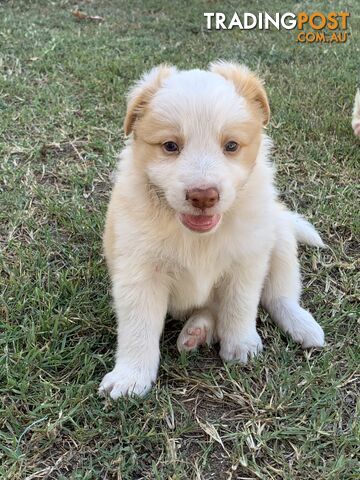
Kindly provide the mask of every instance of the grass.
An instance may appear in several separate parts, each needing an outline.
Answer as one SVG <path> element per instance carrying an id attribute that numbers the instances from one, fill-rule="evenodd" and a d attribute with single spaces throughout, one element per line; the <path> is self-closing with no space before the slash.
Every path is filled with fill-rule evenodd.
<path id="1" fill-rule="evenodd" d="M 359 3 L 354 0 L 332 3 L 331 10 L 350 10 L 352 35 L 346 45 L 297 45 L 294 32 L 206 31 L 203 11 L 248 11 L 247 2 L 132 1 L 19 1 L 0 2 L 0 160 L 1 202 L 0 217 L 2 314 L 0 344 L 0 478 L 5 479 L 338 479 L 358 479 L 359 429 L 355 408 L 359 395 L 358 301 L 359 277 L 356 263 L 359 235 L 358 211 L 359 143 L 352 135 L 350 119 L 359 66 Z M 260 313 L 259 327 L 266 351 L 246 367 L 223 365 L 215 348 L 180 357 L 174 344 L 181 324 L 169 320 L 161 343 L 162 359 L 158 383 L 145 400 L 129 399 L 112 402 L 98 398 L 96 389 L 104 373 L 112 367 L 115 338 L 115 322 L 109 294 L 109 283 L 101 251 L 101 238 L 110 187 L 110 175 L 123 142 L 124 92 L 145 69 L 164 61 L 183 67 L 204 67 L 215 58 L 236 59 L 259 71 L 266 81 L 272 109 L 272 120 L 269 132 L 275 141 L 274 157 L 281 196 L 288 205 L 306 215 L 317 227 L 330 248 L 322 251 L 300 249 L 304 284 L 303 302 L 326 329 L 327 346 L 321 351 L 303 352 Z M 290 2 L 274 0 L 267 11 L 329 10 L 327 2 Z M 87 13 L 104 16 L 105 22 L 78 21 L 69 14 L 76 4 Z M 255 2 L 252 11 L 263 11 L 265 3 Z"/>

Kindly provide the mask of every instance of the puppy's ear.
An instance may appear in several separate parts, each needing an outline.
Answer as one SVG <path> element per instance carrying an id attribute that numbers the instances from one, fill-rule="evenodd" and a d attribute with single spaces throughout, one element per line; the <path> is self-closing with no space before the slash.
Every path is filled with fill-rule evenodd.
<path id="1" fill-rule="evenodd" d="M 164 80 L 172 74 L 176 72 L 176 68 L 165 65 L 161 65 L 154 68 L 150 71 L 144 74 L 138 82 L 133 86 L 128 95 L 127 111 L 124 123 L 124 131 L 126 136 L 130 134 L 134 129 L 134 125 L 138 117 L 142 114 L 144 109 L 154 95 L 161 86 Z"/>
<path id="2" fill-rule="evenodd" d="M 221 61 L 217 61 L 210 64 L 209 68 L 211 72 L 218 74 L 222 76 L 233 83 L 239 95 L 243 96 L 250 102 L 255 104 L 259 107 L 263 120 L 263 125 L 265 126 L 269 123 L 270 117 L 270 109 L 267 96 L 261 80 L 245 66 L 234 63 Z"/>

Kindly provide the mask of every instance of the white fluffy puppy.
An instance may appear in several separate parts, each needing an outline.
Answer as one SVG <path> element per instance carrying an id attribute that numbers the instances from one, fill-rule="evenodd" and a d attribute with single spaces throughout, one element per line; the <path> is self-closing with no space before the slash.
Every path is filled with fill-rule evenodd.
<path id="1" fill-rule="evenodd" d="M 125 124 L 125 135 L 132 134 L 121 155 L 118 173 L 108 210 L 104 240 L 104 249 L 112 281 L 112 290 L 118 325 L 116 362 L 113 370 L 104 377 L 99 392 L 108 392 L 113 399 L 126 394 L 145 394 L 156 379 L 160 356 L 159 341 L 167 312 L 187 319 L 177 343 L 179 350 L 191 350 L 204 343 L 220 342 L 220 356 L 226 361 L 247 362 L 248 358 L 262 350 L 262 343 L 255 327 L 259 300 L 278 325 L 305 348 L 322 346 L 324 342 L 323 330 L 308 312 L 299 305 L 301 284 L 297 256 L 297 241 L 320 246 L 322 241 L 312 226 L 299 216 L 288 211 L 278 203 L 269 156 L 270 141 L 262 131 L 269 120 L 270 111 L 266 94 L 260 80 L 245 67 L 235 64 L 218 62 L 211 65 L 209 70 L 178 71 L 175 67 L 160 66 L 145 74 L 130 92 Z"/>

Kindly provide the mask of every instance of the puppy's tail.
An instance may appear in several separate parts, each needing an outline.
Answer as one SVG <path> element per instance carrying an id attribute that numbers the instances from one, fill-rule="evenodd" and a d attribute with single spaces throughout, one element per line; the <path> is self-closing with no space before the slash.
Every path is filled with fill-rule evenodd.
<path id="1" fill-rule="evenodd" d="M 300 215 L 294 212 L 287 211 L 286 213 L 289 217 L 290 222 L 293 228 L 294 233 L 296 240 L 300 243 L 306 244 L 311 246 L 324 247 L 324 244 L 320 236 L 314 227 L 306 220 Z"/>
<path id="2" fill-rule="evenodd" d="M 359 136 L 360 138 L 360 87 L 357 91 L 354 103 L 352 118 L 352 127 L 354 131 L 355 135 Z"/>

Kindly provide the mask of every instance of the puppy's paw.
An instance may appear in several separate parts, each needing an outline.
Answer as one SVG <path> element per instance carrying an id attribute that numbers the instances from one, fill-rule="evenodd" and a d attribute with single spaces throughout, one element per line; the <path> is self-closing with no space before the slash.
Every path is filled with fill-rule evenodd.
<path id="1" fill-rule="evenodd" d="M 269 310 L 274 320 L 284 331 L 290 335 L 295 342 L 301 344 L 302 348 L 321 347 L 324 345 L 324 333 L 321 327 L 314 319 L 310 313 L 301 307 L 297 301 L 284 297 L 280 297 L 272 302 L 269 306 Z"/>
<path id="2" fill-rule="evenodd" d="M 196 350 L 200 345 L 206 344 L 210 345 L 212 343 L 214 334 L 214 320 L 207 314 L 197 314 L 188 319 L 179 335 L 177 342 L 177 347 L 179 352 Z"/>
<path id="3" fill-rule="evenodd" d="M 243 335 L 239 335 L 238 338 L 231 337 L 227 337 L 220 340 L 220 354 L 221 358 L 225 361 L 236 362 L 246 364 L 249 358 L 253 357 L 262 351 L 263 347 L 261 339 L 256 330 Z"/>
<path id="4" fill-rule="evenodd" d="M 99 387 L 99 394 L 102 395 L 108 394 L 114 400 L 124 396 L 143 396 L 150 390 L 155 378 L 153 378 L 149 375 L 144 373 L 140 373 L 134 369 L 122 366 L 115 366 L 114 370 L 105 375 Z"/>
<path id="5" fill-rule="evenodd" d="M 324 333 L 322 328 L 315 320 L 310 313 L 303 309 L 299 305 L 298 309 L 296 321 L 291 322 L 288 326 L 287 332 L 289 333 L 295 342 L 301 344 L 302 348 L 305 349 L 313 347 L 324 347 Z"/>

